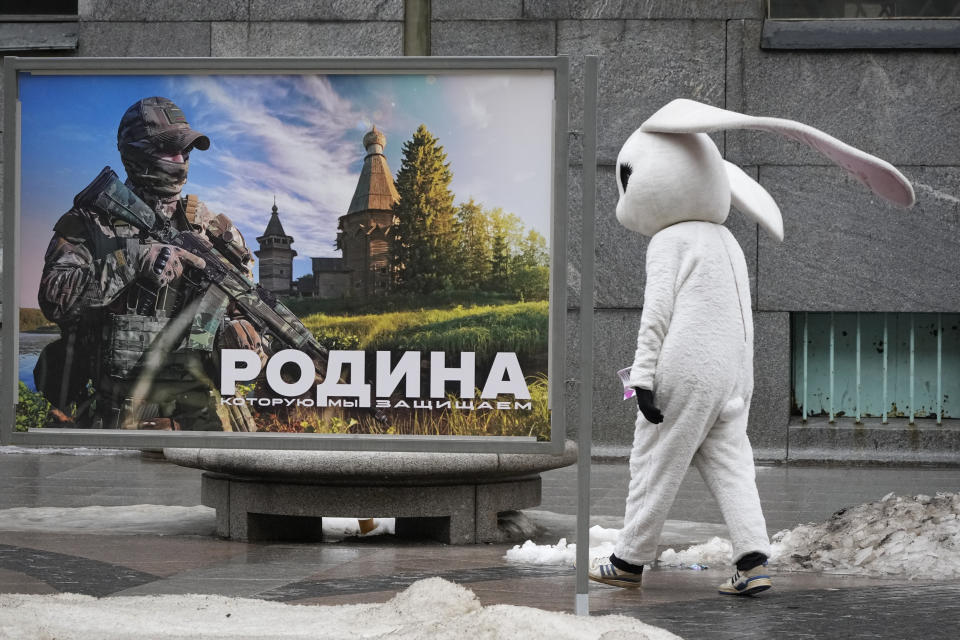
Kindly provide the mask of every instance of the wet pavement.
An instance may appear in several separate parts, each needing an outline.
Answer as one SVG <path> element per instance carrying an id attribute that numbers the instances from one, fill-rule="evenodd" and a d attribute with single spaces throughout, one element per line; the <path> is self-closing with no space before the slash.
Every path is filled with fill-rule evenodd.
<path id="1" fill-rule="evenodd" d="M 511 544 L 460 546 L 382 537 L 319 543 L 240 543 L 203 535 L 120 535 L 115 532 L 4 531 L 0 513 L 0 592 L 43 593 L 73 592 L 99 596 L 207 593 L 306 604 L 340 604 L 385 601 L 418 579 L 437 575 L 469 587 L 485 605 L 502 603 L 571 611 L 574 597 L 574 572 L 568 567 L 513 565 L 503 558 Z M 688 638 L 960 638 L 960 582 L 918 582 L 806 573 L 773 573 L 774 589 L 752 599 L 716 595 L 715 586 L 727 577 L 727 569 L 714 567 L 704 572 L 662 567 L 646 573 L 642 592 L 592 584 L 590 592 L 591 612 L 626 614 Z M 131 453 L 123 455 L 54 455 L 25 452 L 0 454 L 0 508 L 114 506 L 143 504 L 192 506 L 200 503 L 200 472 Z M 960 468 L 910 467 L 782 466 L 758 467 L 758 483 L 770 533 L 804 522 L 824 520 L 838 509 L 882 498 L 886 493 L 911 494 L 960 490 Z M 628 473 L 625 463 L 599 463 L 592 466 L 592 513 L 603 526 L 613 526 L 622 513 Z M 716 504 L 694 470 L 685 479 L 670 519 L 707 523 L 722 523 Z M 569 468 L 544 473 L 543 502 L 537 512 L 575 514 L 576 469 Z M 558 517 L 537 542 L 554 544 L 561 535 L 573 540 L 573 518 Z"/>

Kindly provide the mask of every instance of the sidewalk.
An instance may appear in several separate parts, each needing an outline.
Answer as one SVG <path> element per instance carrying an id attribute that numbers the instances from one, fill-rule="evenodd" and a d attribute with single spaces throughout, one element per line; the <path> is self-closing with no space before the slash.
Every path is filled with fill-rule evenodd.
<path id="1" fill-rule="evenodd" d="M 50 593 L 73 592 L 99 596 L 207 593 L 306 604 L 382 603 L 416 580 L 437 575 L 471 588 L 484 605 L 499 603 L 531 606 L 551 610 L 573 610 L 574 571 L 563 566 L 526 566 L 507 563 L 503 557 L 510 544 L 455 547 L 429 542 L 409 542 L 386 537 L 308 544 L 250 544 L 220 540 L 208 535 L 118 534 L 114 531 L 69 532 L 5 531 L 0 511 L 0 592 Z M 923 583 L 798 573 L 775 575 L 775 589 L 751 600 L 716 596 L 715 586 L 728 576 L 726 567 L 702 571 L 660 568 L 650 572 L 641 593 L 592 584 L 589 603 L 593 613 L 622 613 L 688 638 L 904 638 L 922 631 L 925 638 L 955 638 L 960 627 L 960 583 Z M 200 472 L 133 455 L 82 455 L 0 454 L 0 510 L 15 508 L 199 504 Z M 804 522 L 824 520 L 838 509 L 881 498 L 887 493 L 911 494 L 960 489 L 960 468 L 810 467 L 758 467 L 758 483 L 770 533 Z M 543 502 L 536 513 L 552 512 L 551 525 L 536 541 L 546 544 L 574 538 L 576 473 L 575 467 L 544 473 Z M 619 526 L 628 473 L 625 462 L 592 465 L 592 517 L 604 526 Z M 695 471 L 689 473 L 669 518 L 700 523 L 702 531 L 716 531 L 721 520 L 717 507 Z"/>

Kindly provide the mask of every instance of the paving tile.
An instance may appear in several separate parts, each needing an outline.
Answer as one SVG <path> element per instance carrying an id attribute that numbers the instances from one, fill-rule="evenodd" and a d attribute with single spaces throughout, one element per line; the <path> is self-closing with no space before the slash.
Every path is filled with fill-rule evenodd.
<path id="1" fill-rule="evenodd" d="M 125 567 L 72 555 L 0 544 L 0 568 L 23 574 L 44 582 L 59 591 L 102 597 L 128 588 L 157 580 L 157 576 Z"/>
<path id="2" fill-rule="evenodd" d="M 0 532 L 0 544 L 39 552 L 64 553 L 93 562 L 120 566 L 159 577 L 166 577 L 187 570 L 216 565 L 244 555 L 247 544 L 210 538 L 124 535 L 52 534 L 32 532 Z"/>
<path id="3" fill-rule="evenodd" d="M 953 640 L 960 625 L 960 607 L 956 606 L 960 585 L 953 584 L 890 586 L 792 592 L 774 589 L 756 598 L 714 598 L 654 605 L 617 605 L 605 610 L 593 610 L 594 614 L 616 613 L 638 618 L 646 623 L 664 628 L 689 640 L 735 637 L 739 639 L 782 638 L 912 638 L 920 632 L 925 639 Z"/>
<path id="4" fill-rule="evenodd" d="M 939 491 L 955 491 L 960 481 L 960 468 L 910 467 L 812 466 L 772 465 L 758 467 L 757 481 L 768 529 L 772 533 L 801 523 L 822 521 L 841 508 L 878 500 L 891 491 L 901 495 L 933 494 Z M 591 467 L 591 515 L 622 516 L 629 476 L 625 463 L 594 463 Z M 685 477 L 668 519 L 721 523 L 722 516 L 708 489 L 695 469 L 690 469 Z M 539 509 L 571 514 L 576 513 L 576 500 L 568 488 L 576 485 L 576 466 L 543 473 L 543 503 Z"/>
<path id="5" fill-rule="evenodd" d="M 15 570 L 0 569 L 0 592 L 5 593 L 38 594 L 54 594 L 59 592 L 56 589 L 41 580 Z"/>
<path id="6" fill-rule="evenodd" d="M 335 595 L 329 595 L 288 600 L 284 601 L 288 604 L 332 606 L 358 604 L 370 604 L 387 602 L 399 593 L 394 590 L 386 590 L 384 591 L 363 592 Z"/>
<path id="7" fill-rule="evenodd" d="M 97 596 L 196 592 L 253 597 L 302 604 L 344 604 L 384 602 L 416 580 L 438 576 L 470 587 L 483 604 L 516 604 L 563 611 L 572 611 L 576 577 L 571 567 L 514 565 L 503 560 L 509 544 L 456 546 L 380 538 L 309 544 L 248 544 L 194 536 L 165 536 L 0 532 L 0 592 L 50 593 L 68 590 Z M 807 573 L 774 573 L 775 589 L 756 599 L 728 599 L 715 595 L 715 586 L 728 576 L 725 567 L 701 572 L 659 567 L 645 574 L 644 590 L 638 592 L 591 584 L 589 598 L 592 613 L 623 613 L 687 638 L 896 638 L 911 637 L 921 630 L 924 638 L 953 638 L 960 619 L 960 584 L 915 582 L 902 587 L 897 581 Z M 4 456 L 0 465 L 0 506 L 82 506 L 108 500 L 116 503 L 197 504 L 199 477 L 191 471 L 130 456 L 81 460 L 62 456 Z M 757 481 L 771 532 L 803 522 L 823 520 L 839 508 L 881 498 L 885 493 L 914 494 L 957 489 L 960 468 L 758 465 Z M 591 467 L 591 517 L 607 523 L 621 518 L 629 474 L 625 461 L 595 463 Z M 722 520 L 709 491 L 693 469 L 685 477 L 669 519 L 718 523 Z M 572 526 L 576 509 L 576 466 L 543 473 L 543 500 L 538 510 L 568 515 L 563 526 Z"/>
<path id="8" fill-rule="evenodd" d="M 88 456 L 49 454 L 0 454 L 0 484 L 5 489 L 0 492 L 0 508 L 44 506 L 70 507 L 91 506 L 112 506 L 122 504 L 143 504 L 195 505 L 200 503 L 200 471 L 176 466 L 165 462 L 143 459 L 136 453 L 128 455 Z"/>
<path id="9" fill-rule="evenodd" d="M 494 581 L 474 583 L 469 586 L 484 606 L 499 604 L 506 604 L 523 601 L 525 606 L 554 611 L 569 611 L 573 605 L 573 595 L 575 591 L 575 576 L 572 570 L 567 574 L 538 578 L 506 579 Z"/>
<path id="10" fill-rule="evenodd" d="M 355 578 L 339 578 L 324 580 L 305 580 L 291 583 L 273 590 L 259 594 L 261 598 L 269 600 L 286 601 L 329 595 L 339 595 L 372 591 L 401 590 L 419 580 L 434 577 L 439 577 L 462 584 L 520 578 L 550 577 L 572 573 L 572 568 L 552 565 L 544 566 L 508 564 L 504 562 L 500 565 L 472 568 L 450 568 L 449 564 L 440 564 L 433 568 L 424 568 L 380 575 L 371 575 Z"/>

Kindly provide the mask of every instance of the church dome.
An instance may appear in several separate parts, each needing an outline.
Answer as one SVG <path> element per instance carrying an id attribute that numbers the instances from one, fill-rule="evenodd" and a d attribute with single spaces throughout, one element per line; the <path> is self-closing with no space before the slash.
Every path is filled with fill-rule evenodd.
<path id="1" fill-rule="evenodd" d="M 381 153 L 386 143 L 386 136 L 374 126 L 363 138 L 363 144 L 369 153 Z M 379 149 L 371 149 L 371 145 L 377 145 Z"/>
<path id="2" fill-rule="evenodd" d="M 386 142 L 386 136 L 374 126 L 371 130 L 364 135 L 363 142 L 367 152 L 353 197 L 347 212 L 348 215 L 356 212 L 371 211 L 387 212 L 391 211 L 393 204 L 399 200 L 392 173 L 383 154 L 383 148 Z"/>

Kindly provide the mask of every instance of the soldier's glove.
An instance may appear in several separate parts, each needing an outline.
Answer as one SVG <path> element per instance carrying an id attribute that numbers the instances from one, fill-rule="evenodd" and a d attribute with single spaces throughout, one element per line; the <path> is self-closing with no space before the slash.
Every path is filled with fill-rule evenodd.
<path id="1" fill-rule="evenodd" d="M 252 350 L 258 353 L 262 367 L 266 364 L 267 356 L 263 348 L 262 342 L 259 334 L 250 322 L 244 319 L 230 319 L 224 324 L 220 342 L 222 348 Z"/>
<path id="2" fill-rule="evenodd" d="M 657 424 L 663 422 L 663 416 L 660 410 L 654 405 L 653 391 L 646 389 L 637 387 L 633 387 L 636 392 L 636 398 L 639 410 L 650 423 Z"/>
<path id="3" fill-rule="evenodd" d="M 178 247 L 164 244 L 153 244 L 140 256 L 139 274 L 142 279 L 158 287 L 167 285 L 181 277 L 186 266 L 202 269 L 207 265 L 204 260 Z"/>

